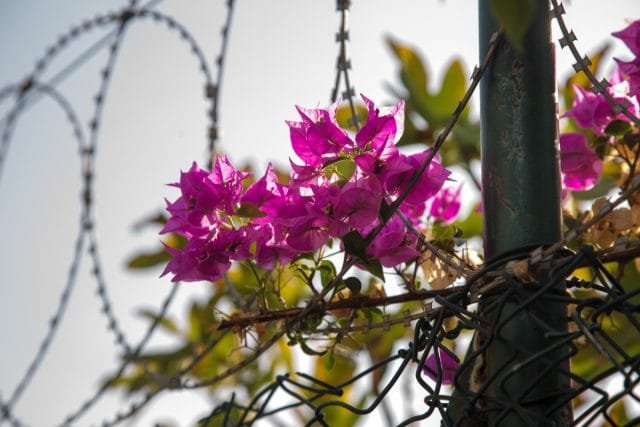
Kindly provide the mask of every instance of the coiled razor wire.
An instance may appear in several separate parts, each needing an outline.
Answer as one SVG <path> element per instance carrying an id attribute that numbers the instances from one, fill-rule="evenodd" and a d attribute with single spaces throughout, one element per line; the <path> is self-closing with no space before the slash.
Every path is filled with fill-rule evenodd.
<path id="1" fill-rule="evenodd" d="M 74 254 L 66 284 L 62 292 L 59 305 L 49 324 L 49 329 L 40 344 L 33 360 L 6 402 L 0 398 L 0 421 L 6 420 L 15 426 L 24 425 L 12 412 L 12 408 L 17 402 L 42 363 L 59 326 L 71 296 L 77 277 L 77 273 L 87 240 L 89 242 L 88 251 L 93 263 L 92 272 L 98 285 L 97 293 L 102 303 L 101 312 L 107 317 L 108 327 L 115 335 L 117 344 L 122 347 L 125 357 L 118 371 L 121 375 L 128 365 L 136 360 L 162 320 L 179 287 L 173 287 L 164 302 L 159 316 L 154 320 L 141 340 L 134 348 L 127 342 L 124 332 L 113 312 L 112 304 L 108 297 L 106 281 L 98 252 L 98 242 L 95 232 L 95 224 L 91 217 L 91 208 L 95 197 L 92 186 L 95 166 L 94 162 L 101 117 L 117 55 L 124 37 L 126 25 L 139 18 L 151 18 L 154 22 L 164 23 L 170 31 L 176 31 L 181 39 L 185 40 L 196 57 L 205 82 L 205 94 L 210 97 L 213 85 L 207 62 L 202 50 L 186 28 L 170 16 L 150 9 L 161 1 L 153 0 L 136 10 L 136 1 L 131 1 L 129 7 L 119 12 L 101 15 L 73 27 L 56 41 L 36 63 L 36 67 L 28 78 L 19 85 L 10 85 L 0 90 L 0 101 L 15 95 L 16 101 L 5 117 L 0 120 L 2 131 L 0 139 L 0 174 L 4 164 L 17 119 L 26 108 L 38 99 L 41 94 L 48 95 L 62 108 L 73 128 L 74 137 L 78 143 L 81 159 L 84 188 L 82 192 L 82 214 Z M 101 71 L 99 89 L 95 97 L 95 112 L 88 126 L 90 134 L 88 143 L 85 139 L 79 119 L 72 106 L 60 92 L 56 91 L 56 86 L 108 44 L 110 48 L 107 66 Z M 116 23 L 119 28 L 100 39 L 57 74 L 47 84 L 37 82 L 39 78 L 53 58 L 59 54 L 69 43 L 92 29 Z M 226 46 L 233 8 L 233 0 L 227 2 L 228 13 L 223 29 L 223 44 L 216 60 L 218 71 L 218 89 L 221 82 Z M 63 426 L 75 421 L 99 400 L 107 389 L 106 384 L 65 419 Z M 213 150 L 216 137 L 210 132 L 209 150 Z M 212 113 L 211 118 L 215 123 L 217 116 Z M 213 102 L 215 111 L 217 104 L 217 96 Z"/>

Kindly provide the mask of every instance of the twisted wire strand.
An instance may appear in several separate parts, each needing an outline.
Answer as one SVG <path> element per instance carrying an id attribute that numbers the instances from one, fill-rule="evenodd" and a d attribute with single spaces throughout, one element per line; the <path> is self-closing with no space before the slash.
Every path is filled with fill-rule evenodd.
<path id="1" fill-rule="evenodd" d="M 212 109 L 209 113 L 213 123 L 209 135 L 209 158 L 212 159 L 213 155 L 214 144 L 218 137 L 218 116 L 219 96 L 222 80 L 224 67 L 223 67 L 227 49 L 229 33 L 232 21 L 234 0 L 227 0 L 227 17 L 222 32 L 223 36 L 220 53 L 216 58 L 217 70 L 217 85 L 213 85 L 204 54 L 186 28 L 179 24 L 172 18 L 156 12 L 140 11 L 139 16 L 148 16 L 157 21 L 163 22 L 171 29 L 175 29 L 180 33 L 181 37 L 189 42 L 193 51 L 200 61 L 200 67 L 205 79 L 206 94 L 212 101 Z M 112 420 L 105 420 L 103 425 L 115 425 L 132 416 L 154 398 L 157 393 L 166 388 L 176 387 L 176 381 L 172 380 L 155 392 L 147 394 L 141 401 L 133 404 L 125 411 L 117 413 Z M 79 411 L 67 418 L 65 424 L 71 422 L 84 412 L 105 392 L 102 388 L 98 394 L 84 404 Z M 214 340 L 201 354 L 195 356 L 185 370 L 185 373 L 194 367 L 199 361 L 215 347 L 224 334 L 218 340 Z M 140 352 L 142 347 L 138 347 L 137 356 Z M 179 378 L 182 374 L 178 373 L 175 378 Z M 125 365 L 122 366 L 120 373 L 124 370 Z M 123 335 L 117 335 L 117 340 Z"/>
<path id="2" fill-rule="evenodd" d="M 336 9 L 340 16 L 340 25 L 339 30 L 336 34 L 336 42 L 339 43 L 339 51 L 336 64 L 336 74 L 334 86 L 331 92 L 331 102 L 336 102 L 340 92 L 341 82 L 344 81 L 344 90 L 341 94 L 342 97 L 347 99 L 351 114 L 350 125 L 359 130 L 359 117 L 358 117 L 354 99 L 355 95 L 355 90 L 351 82 L 350 73 L 352 66 L 351 59 L 348 54 L 349 28 L 348 21 L 350 10 L 351 0 L 336 0 Z"/>
<path id="3" fill-rule="evenodd" d="M 101 113 L 119 45 L 124 33 L 124 26 L 131 18 L 149 16 L 156 21 L 163 22 L 171 29 L 177 30 L 188 43 L 200 61 L 200 68 L 207 82 L 210 82 L 210 74 L 201 50 L 193 38 L 185 28 L 171 17 L 145 9 L 137 11 L 126 9 L 116 14 L 99 15 L 92 20 L 86 21 L 80 26 L 74 27 L 66 34 L 60 37 L 55 45 L 47 50 L 44 56 L 37 61 L 35 69 L 30 76 L 21 86 L 11 85 L 0 90 L 0 100 L 18 91 L 18 100 L 3 121 L 4 126 L 0 146 L 0 167 L 3 163 L 17 118 L 24 109 L 28 102 L 35 102 L 39 93 L 47 93 L 63 108 L 74 129 L 74 135 L 79 142 L 83 166 L 84 189 L 83 194 L 81 229 L 75 246 L 76 250 L 65 289 L 64 289 L 58 309 L 50 322 L 50 329 L 41 343 L 34 359 L 7 403 L 2 403 L 2 415 L 17 425 L 21 423 L 11 416 L 11 409 L 22 394 L 43 360 L 60 322 L 70 298 L 87 235 L 90 241 L 89 249 L 94 265 L 94 271 L 98 284 L 98 293 L 103 302 L 103 310 L 109 321 L 109 327 L 116 335 L 116 341 L 123 346 L 126 353 L 131 354 L 131 348 L 128 344 L 111 308 L 111 304 L 106 294 L 106 283 L 102 275 L 102 270 L 97 252 L 97 241 L 94 231 L 93 222 L 90 218 L 92 195 L 93 162 Z M 55 90 L 54 86 L 65 78 L 103 47 L 115 34 L 115 40 L 111 45 L 111 51 L 107 67 L 103 70 L 100 89 L 95 98 L 96 111 L 89 125 L 91 131 L 90 142 L 86 145 L 78 118 L 65 98 Z M 73 39 L 96 27 L 106 25 L 115 22 L 120 22 L 119 30 L 111 33 L 92 46 L 46 84 L 35 84 L 35 78 L 40 75 L 55 56 Z M 150 327 L 138 350 L 134 355 L 138 354 L 155 329 L 157 322 Z M 157 4 L 157 0 L 148 3 L 147 7 Z M 90 405 L 84 404 L 82 410 L 85 411 Z M 131 1 L 131 7 L 135 6 L 136 1 Z M 167 304 L 173 299 L 173 291 Z"/>
<path id="4" fill-rule="evenodd" d="M 216 75 L 215 84 L 209 84 L 206 90 L 207 96 L 211 101 L 211 106 L 210 115 L 211 123 L 209 131 L 209 141 L 207 161 L 208 169 L 211 170 L 213 166 L 213 161 L 215 145 L 220 136 L 219 125 L 220 95 L 223 82 L 224 72 L 224 66 L 228 49 L 229 36 L 233 19 L 235 0 L 226 0 L 227 13 L 225 21 L 221 31 L 221 44 L 215 61 L 216 67 Z"/>
<path id="5" fill-rule="evenodd" d="M 563 5 L 556 0 L 550 0 L 553 7 L 551 13 L 556 20 L 563 36 L 558 40 L 562 49 L 568 47 L 571 54 L 576 62 L 573 66 L 576 72 L 582 71 L 592 84 L 596 93 L 602 94 L 605 99 L 613 106 L 614 112 L 623 114 L 638 127 L 640 127 L 640 118 L 631 113 L 628 109 L 631 105 L 628 101 L 619 102 L 606 90 L 611 84 L 605 79 L 600 81 L 594 76 L 589 67 L 592 63 L 588 56 L 581 54 L 575 44 L 577 37 L 573 30 L 569 31 L 563 16 L 566 12 Z"/>
<path id="6" fill-rule="evenodd" d="M 97 286 L 97 294 L 101 300 L 102 308 L 101 312 L 105 315 L 108 322 L 107 328 L 115 335 L 116 344 L 121 347 L 124 354 L 131 354 L 131 348 L 113 310 L 113 305 L 108 295 L 107 283 L 104 275 L 98 248 L 98 241 L 96 235 L 96 223 L 93 212 L 94 201 L 95 197 L 93 185 L 95 177 L 95 158 L 97 150 L 100 125 L 108 91 L 119 53 L 125 36 L 128 23 L 131 22 L 131 15 L 121 19 L 118 29 L 110 48 L 106 66 L 101 73 L 101 78 L 97 94 L 94 98 L 95 105 L 93 114 L 89 124 L 90 133 L 85 161 L 83 199 L 83 203 L 87 211 L 87 218 L 85 225 L 89 238 L 89 244 L 88 251 L 93 264 L 92 273 L 95 278 Z"/>
<path id="7" fill-rule="evenodd" d="M 93 264 L 93 272 L 97 285 L 97 292 L 102 304 L 102 312 L 107 318 L 107 327 L 115 336 L 116 343 L 120 346 L 125 354 L 132 353 L 131 346 L 127 341 L 126 336 L 113 310 L 113 304 L 108 295 L 107 283 L 99 254 L 95 220 L 91 214 L 94 196 L 93 184 L 95 172 L 95 158 L 101 118 L 111 80 L 127 26 L 135 18 L 149 18 L 156 22 L 165 24 L 169 30 L 178 32 L 181 39 L 185 40 L 198 60 L 200 70 L 208 88 L 211 84 L 211 75 L 203 52 L 196 41 L 187 29 L 172 17 L 154 10 L 145 9 L 126 9 L 118 14 L 109 15 L 114 19 L 119 16 L 120 26 L 111 45 L 106 67 L 102 71 L 99 91 L 94 98 L 95 104 L 94 114 L 89 124 L 90 136 L 86 162 L 84 200 L 88 207 L 90 220 L 86 222 L 89 232 L 90 242 L 89 251 Z"/>
<path id="8" fill-rule="evenodd" d="M 36 66 L 29 76 L 18 87 L 20 88 L 14 105 L 10 110 L 0 121 L 0 127 L 2 131 L 0 138 L 0 178 L 1 178 L 10 143 L 15 122 L 24 109 L 38 99 L 37 91 L 31 91 L 33 84 L 44 71 L 50 62 L 72 41 L 93 29 L 111 24 L 112 20 L 106 15 L 99 15 L 92 19 L 84 21 L 80 26 L 73 27 L 65 34 L 59 37 L 58 41 L 46 50 L 45 54 L 36 61 Z M 65 79 L 78 68 L 95 55 L 110 39 L 112 35 L 108 34 L 86 50 L 70 64 L 43 85 L 54 89 L 57 84 Z"/>

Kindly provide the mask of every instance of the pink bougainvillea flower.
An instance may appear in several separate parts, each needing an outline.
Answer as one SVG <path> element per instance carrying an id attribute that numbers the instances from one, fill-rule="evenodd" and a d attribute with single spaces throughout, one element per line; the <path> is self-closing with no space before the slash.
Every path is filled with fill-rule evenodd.
<path id="1" fill-rule="evenodd" d="M 378 157 L 387 157 L 380 155 L 385 151 L 389 151 L 398 152 L 395 143 L 403 133 L 404 121 L 404 102 L 402 101 L 390 109 L 387 114 L 380 115 L 380 110 L 375 107 L 374 103 L 363 95 L 361 96 L 368 109 L 368 114 L 366 124 L 356 133 L 356 145 L 362 149 L 369 147 Z"/>
<path id="2" fill-rule="evenodd" d="M 169 185 L 180 188 L 181 196 L 173 203 L 166 201 L 168 210 L 171 215 L 168 221 L 159 233 L 175 232 L 186 237 L 203 235 L 209 233 L 210 225 L 217 220 L 216 210 L 224 207 L 224 202 L 219 196 L 214 186 L 209 179 L 209 173 L 201 168 L 194 162 L 188 172 L 181 172 L 180 181 Z"/>
<path id="3" fill-rule="evenodd" d="M 233 214 L 236 205 L 239 201 L 241 197 L 243 189 L 242 181 L 252 174 L 247 172 L 243 172 L 237 169 L 231 164 L 226 156 L 216 156 L 212 171 L 208 177 L 213 185 L 217 195 L 221 201 L 225 211 L 229 214 Z"/>
<path id="4" fill-rule="evenodd" d="M 602 161 L 588 145 L 586 137 L 579 133 L 566 133 L 560 135 L 560 151 L 561 169 L 563 177 L 563 184 L 566 189 L 581 191 L 591 189 L 595 184 L 599 178 L 602 172 Z"/>
<path id="5" fill-rule="evenodd" d="M 624 29 L 620 31 L 612 33 L 613 36 L 618 38 L 624 42 L 628 47 L 636 56 L 640 56 L 640 20 L 636 20 L 631 23 Z"/>
<path id="6" fill-rule="evenodd" d="M 286 188 L 280 183 L 271 163 L 269 163 L 264 175 L 260 179 L 255 182 L 246 190 L 241 199 L 241 203 L 250 203 L 260 208 L 274 199 L 282 199 L 286 194 Z"/>
<path id="7" fill-rule="evenodd" d="M 402 154 L 390 164 L 389 169 L 384 178 L 385 186 L 387 190 L 390 194 L 400 195 L 407 188 L 414 173 L 418 169 L 429 154 L 430 148 L 420 153 L 408 156 Z M 425 202 L 432 197 L 439 191 L 450 174 L 448 170 L 441 166 L 437 159 L 433 158 L 429 165 L 423 172 L 404 200 L 405 203 L 412 205 L 418 205 Z"/>
<path id="8" fill-rule="evenodd" d="M 449 187 L 445 188 L 443 187 L 434 197 L 431 205 L 430 212 L 431 217 L 448 224 L 455 221 L 461 206 L 461 200 L 460 196 L 462 188 L 462 184 L 455 189 Z"/>
<path id="9" fill-rule="evenodd" d="M 382 187 L 379 181 L 374 177 L 370 177 L 347 183 L 342 189 L 335 203 L 334 217 L 339 221 L 344 223 L 349 227 L 361 230 L 372 225 L 378 217 L 379 212 L 382 199 Z"/>
<path id="10" fill-rule="evenodd" d="M 573 88 L 574 92 L 574 100 L 572 109 L 566 112 L 562 117 L 573 117 L 579 126 L 586 129 L 590 129 L 598 135 L 602 135 L 606 127 L 615 116 L 612 105 L 606 99 L 602 94 L 595 94 L 579 86 L 574 84 Z"/>
<path id="11" fill-rule="evenodd" d="M 411 222 L 415 226 L 419 226 L 421 223 L 427 207 L 426 203 L 422 203 L 417 205 L 413 205 L 402 203 L 400 206 L 401 213 L 405 215 Z"/>
<path id="12" fill-rule="evenodd" d="M 337 102 L 327 110 L 319 109 L 305 109 L 301 107 L 296 107 L 302 119 L 301 122 L 286 121 L 290 129 L 290 135 L 292 147 L 295 152 L 305 165 L 312 166 L 321 166 L 325 160 L 338 157 L 340 152 L 344 149 L 353 146 L 353 142 L 349 137 L 346 132 L 339 127 L 336 120 L 336 116 Z"/>
<path id="13" fill-rule="evenodd" d="M 301 253 L 306 253 L 313 252 L 323 246 L 331 236 L 329 228 L 330 226 L 330 221 L 327 217 L 319 215 L 310 215 L 300 219 L 290 227 L 286 243 L 293 249 Z"/>
<path id="14" fill-rule="evenodd" d="M 213 241 L 206 239 L 195 238 L 189 240 L 186 246 L 181 250 L 165 246 L 167 250 L 172 256 L 161 276 L 163 276 L 169 273 L 173 273 L 172 282 L 183 281 L 201 281 L 203 280 L 214 281 L 222 277 L 229 268 L 231 264 L 228 254 L 223 249 L 222 241 Z"/>
<path id="15" fill-rule="evenodd" d="M 438 348 L 439 364 L 434 353 L 427 357 L 423 366 L 423 373 L 433 380 L 438 382 L 438 376 L 441 376 L 441 384 L 446 385 L 453 384 L 456 372 L 460 364 L 458 358 L 454 355 L 440 349 Z"/>
<path id="16" fill-rule="evenodd" d="M 179 197 L 176 201 L 172 203 L 165 199 L 166 209 L 171 215 L 161 230 L 159 234 L 170 233 L 176 233 L 188 238 L 195 236 L 202 236 L 209 233 L 217 220 L 217 217 L 211 213 L 198 209 L 194 209 L 194 206 L 189 204 L 184 197 Z"/>
<path id="17" fill-rule="evenodd" d="M 278 224 L 273 223 L 270 218 L 258 218 L 253 225 L 252 242 L 255 242 L 255 251 L 254 258 L 256 263 L 264 268 L 274 268 L 277 263 L 283 265 L 291 261 L 298 253 L 288 246 L 285 242 L 285 228 Z"/>
<path id="18" fill-rule="evenodd" d="M 200 169 L 196 162 L 193 162 L 191 168 L 186 172 L 181 172 L 179 183 L 174 183 L 170 185 L 180 188 L 182 196 L 187 202 L 191 209 L 196 209 L 205 212 L 211 212 L 223 206 L 223 202 L 216 191 L 209 177 L 209 173 L 205 170 Z"/>
<path id="19" fill-rule="evenodd" d="M 327 243 L 329 239 L 342 236 L 353 228 L 364 234 L 378 223 L 381 204 L 384 199 L 398 197 L 407 187 L 411 177 L 428 155 L 428 151 L 413 155 L 401 155 L 395 144 L 403 132 L 404 104 L 400 103 L 388 109 L 378 110 L 370 99 L 362 97 L 368 109 L 367 121 L 353 140 L 338 124 L 336 119 L 337 103 L 326 109 L 308 109 L 297 107 L 301 121 L 288 122 L 292 147 L 303 164 L 293 163 L 289 181 L 286 185 L 279 182 L 273 167 L 269 165 L 263 176 L 245 190 L 242 181 L 250 175 L 233 167 L 226 157 L 217 156 L 211 172 L 200 169 L 195 162 L 187 172 L 182 172 L 178 183 L 171 184 L 180 189 L 181 195 L 174 202 L 166 201 L 170 218 L 161 231 L 177 233 L 188 239 L 184 249 L 167 248 L 172 257 L 163 274 L 173 273 L 173 281 L 218 280 L 230 267 L 232 262 L 250 259 L 266 269 L 289 262 L 301 253 L 314 252 Z M 418 256 L 417 240 L 395 216 L 385 226 L 367 250 L 367 254 L 380 260 L 382 266 L 391 267 Z M 418 224 L 426 208 L 426 202 L 440 191 L 449 173 L 435 157 L 399 207 L 412 223 Z M 453 208 L 437 201 L 434 211 L 448 219 Z"/>
<path id="20" fill-rule="evenodd" d="M 416 248 L 416 239 L 406 228 L 399 218 L 394 216 L 385 226 L 375 238 L 367 249 L 367 255 L 378 259 L 383 266 L 388 267 L 392 267 L 409 260 L 421 254 Z"/>
<path id="21" fill-rule="evenodd" d="M 628 86 L 628 96 L 634 96 L 640 94 L 640 58 L 637 58 L 631 61 L 626 62 L 622 61 L 617 58 L 614 58 L 618 65 L 620 72 L 625 78 L 627 82 Z"/>

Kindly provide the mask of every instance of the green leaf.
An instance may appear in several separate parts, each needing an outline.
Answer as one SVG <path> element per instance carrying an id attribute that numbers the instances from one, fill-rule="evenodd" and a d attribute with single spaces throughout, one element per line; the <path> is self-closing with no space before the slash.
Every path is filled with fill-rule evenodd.
<path id="1" fill-rule="evenodd" d="M 356 277 L 349 277 L 344 279 L 344 282 L 347 288 L 351 291 L 352 295 L 356 295 L 359 294 L 362 288 L 362 284 L 360 280 Z"/>
<path id="2" fill-rule="evenodd" d="M 322 287 L 326 287 L 336 275 L 336 270 L 334 265 L 328 260 L 323 260 L 317 268 L 320 272 L 321 278 Z"/>
<path id="3" fill-rule="evenodd" d="M 382 266 L 378 260 L 370 258 L 366 255 L 366 251 L 367 247 L 364 239 L 357 230 L 353 230 L 343 236 L 342 239 L 346 253 L 356 258 L 360 264 L 362 264 L 370 273 L 384 281 L 385 280 Z"/>
<path id="4" fill-rule="evenodd" d="M 171 259 L 171 255 L 163 248 L 155 252 L 147 253 L 141 253 L 133 256 L 127 263 L 127 267 L 130 269 L 145 269 L 154 267 L 161 264 L 165 264 L 167 262 Z"/>
<path id="5" fill-rule="evenodd" d="M 346 183 L 350 179 L 354 173 L 356 169 L 356 164 L 354 160 L 350 159 L 343 159 L 336 161 L 325 167 L 324 172 L 326 177 L 331 178 L 334 174 L 337 175 L 340 180 Z"/>
<path id="6" fill-rule="evenodd" d="M 366 251 L 366 244 L 364 239 L 362 235 L 356 230 L 352 230 L 343 236 L 342 239 L 346 253 L 350 255 L 354 256 L 362 260 L 367 260 Z"/>
<path id="7" fill-rule="evenodd" d="M 456 221 L 455 224 L 462 232 L 464 237 L 468 238 L 482 235 L 483 227 L 483 217 L 482 213 L 476 211 L 481 203 L 476 203 L 469 214 L 464 220 L 460 221 Z"/>
<path id="8" fill-rule="evenodd" d="M 246 218 L 256 218 L 265 216 L 266 214 L 260 211 L 257 206 L 252 203 L 242 203 L 235 213 L 238 216 Z"/>
<path id="9" fill-rule="evenodd" d="M 387 37 L 387 43 L 390 47 L 395 55 L 399 59 L 401 66 L 400 78 L 410 93 L 415 95 L 421 93 L 426 94 L 426 89 L 428 82 L 428 75 L 422 61 L 415 51 L 406 45 L 404 45 Z"/>
<path id="10" fill-rule="evenodd" d="M 503 28 L 506 36 L 517 51 L 523 51 L 523 40 L 535 17 L 536 5 L 535 0 L 491 0 L 490 4 L 493 13 L 497 21 Z"/>
<path id="11" fill-rule="evenodd" d="M 333 347 L 331 348 L 323 358 L 324 362 L 324 366 L 327 371 L 331 371 L 334 368 L 336 361 Z"/>
<path id="12" fill-rule="evenodd" d="M 375 276 L 379 278 L 384 282 L 385 281 L 385 277 L 383 271 L 382 265 L 381 264 L 377 259 L 373 259 L 369 258 L 364 262 L 363 263 L 367 270 L 368 271 Z"/>
<path id="13" fill-rule="evenodd" d="M 137 232 L 142 231 L 145 227 L 151 226 L 164 225 L 167 221 L 166 212 L 162 211 L 157 213 L 149 215 L 150 216 L 145 217 L 133 224 L 133 230 Z"/>
<path id="14" fill-rule="evenodd" d="M 434 225 L 432 228 L 432 232 L 433 240 L 446 240 L 451 239 L 455 236 L 457 227 L 452 224 L 450 225 Z"/>
<path id="15" fill-rule="evenodd" d="M 615 185 L 616 181 L 615 179 L 607 176 L 601 176 L 595 186 L 589 190 L 585 191 L 573 191 L 572 194 L 575 199 L 580 200 L 592 200 L 597 198 L 606 196 L 609 192 Z"/>
<path id="16" fill-rule="evenodd" d="M 381 201 L 381 202 L 379 214 L 382 220 L 386 221 L 390 219 L 393 213 L 391 212 L 390 205 L 384 200 Z"/>
<path id="17" fill-rule="evenodd" d="M 427 118 L 434 126 L 439 127 L 448 121 L 457 106 L 458 102 L 462 99 L 466 91 L 466 84 L 467 80 L 462 63 L 458 60 L 453 60 L 449 66 L 443 79 L 439 92 L 435 95 L 429 97 L 423 107 L 428 111 L 431 117 Z"/>
<path id="18" fill-rule="evenodd" d="M 611 419 L 615 424 L 613 425 L 631 425 L 630 422 L 631 420 L 628 415 L 626 409 L 624 400 L 619 400 L 611 406 L 609 413 Z M 605 425 L 610 425 L 609 423 Z"/>
<path id="19" fill-rule="evenodd" d="M 608 124 L 604 131 L 607 135 L 620 136 L 624 135 L 631 130 L 632 127 L 630 123 L 624 120 L 614 120 Z"/>

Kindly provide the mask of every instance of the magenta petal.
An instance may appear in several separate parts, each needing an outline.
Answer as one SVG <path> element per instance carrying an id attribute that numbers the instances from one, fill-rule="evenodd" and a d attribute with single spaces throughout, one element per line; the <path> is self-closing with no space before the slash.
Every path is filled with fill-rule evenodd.
<path id="1" fill-rule="evenodd" d="M 561 169 L 563 176 L 563 182 L 565 187 L 570 190 L 576 190 L 580 191 L 587 190 L 593 187 L 599 178 L 602 172 L 602 161 L 589 146 L 585 136 L 579 133 L 567 133 L 560 135 L 560 147 Z"/>
<path id="2" fill-rule="evenodd" d="M 330 237 L 328 229 L 326 226 L 315 226 L 310 223 L 302 224 L 289 232 L 286 242 L 293 249 L 303 253 L 313 252 L 318 249 L 326 243 Z"/>
<path id="3" fill-rule="evenodd" d="M 459 360 L 448 352 L 438 349 L 439 363 L 436 359 L 435 353 L 432 353 L 425 361 L 423 368 L 423 373 L 433 380 L 438 382 L 438 376 L 441 375 L 441 383 L 444 385 L 448 385 L 453 384 L 456 372 L 460 365 Z"/>
<path id="4" fill-rule="evenodd" d="M 356 181 L 348 183 L 339 194 L 335 203 L 334 216 L 338 221 L 345 223 L 349 227 L 360 229 L 370 226 L 377 220 L 382 200 L 382 188 L 378 179 L 374 177 L 362 178 Z"/>
<path id="5" fill-rule="evenodd" d="M 284 186 L 280 183 L 271 163 L 269 163 L 265 174 L 257 181 L 252 184 L 245 192 L 241 200 L 244 203 L 251 203 L 258 207 L 275 198 L 282 198 L 285 194 Z"/>
<path id="6" fill-rule="evenodd" d="M 388 267 L 393 267 L 409 260 L 421 254 L 416 248 L 416 239 L 406 228 L 397 217 L 393 217 L 373 240 L 367 251 L 367 255 L 378 259 L 383 266 Z"/>
<path id="7" fill-rule="evenodd" d="M 180 250 L 175 249 L 165 246 L 172 256 L 161 276 L 163 276 L 170 272 L 174 274 L 172 281 L 203 281 L 201 280 L 215 281 L 224 275 L 231 265 L 228 256 L 222 251 L 215 247 L 216 245 L 205 239 L 191 239 L 187 244 L 184 249 Z"/>
<path id="8" fill-rule="evenodd" d="M 313 148 L 309 143 L 307 134 L 308 126 L 310 125 L 298 122 L 287 122 L 290 129 L 290 139 L 293 150 L 304 163 L 305 165 L 312 166 L 321 165 L 322 161 L 321 157 Z"/>
<path id="9" fill-rule="evenodd" d="M 632 61 L 626 62 L 620 60 L 616 58 L 614 58 L 618 65 L 617 69 L 619 69 L 620 73 L 624 75 L 628 84 L 628 96 L 634 96 L 640 93 L 640 58 L 637 58 Z"/>
<path id="10" fill-rule="evenodd" d="M 615 115 L 611 104 L 606 100 L 602 94 L 595 94 L 582 88 L 580 85 L 574 85 L 573 88 L 575 96 L 572 109 L 566 112 L 562 117 L 573 117 L 578 125 L 583 128 L 592 130 L 598 135 L 602 135 L 606 127 Z"/>
<path id="11" fill-rule="evenodd" d="M 439 220 L 445 223 L 452 223 L 456 218 L 461 206 L 460 193 L 461 195 L 462 184 L 457 189 L 449 188 L 442 188 L 433 199 L 430 211 L 431 217 Z"/>
<path id="12" fill-rule="evenodd" d="M 414 184 L 404 201 L 406 204 L 417 205 L 425 202 L 432 197 L 439 191 L 450 174 L 450 172 L 439 164 L 435 158 L 434 158 L 420 176 L 416 183 Z M 389 193 L 399 195 L 403 193 L 408 185 L 414 172 L 418 169 L 429 154 L 430 150 L 422 151 L 424 152 L 409 156 L 400 155 L 395 161 L 386 177 L 385 184 Z"/>
<path id="13" fill-rule="evenodd" d="M 296 153 L 305 164 L 311 166 L 320 166 L 324 159 L 331 159 L 337 157 L 342 150 L 353 146 L 353 142 L 349 137 L 346 132 L 339 127 L 336 121 L 335 115 L 337 104 L 334 104 L 330 110 L 297 108 L 303 121 L 301 122 L 288 122 L 292 147 Z"/>
<path id="14" fill-rule="evenodd" d="M 628 47 L 636 56 L 640 56 L 640 20 L 635 20 L 624 29 L 620 31 L 611 34 L 624 42 Z"/>

